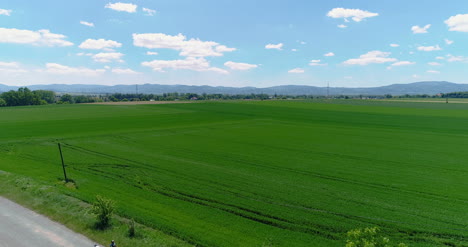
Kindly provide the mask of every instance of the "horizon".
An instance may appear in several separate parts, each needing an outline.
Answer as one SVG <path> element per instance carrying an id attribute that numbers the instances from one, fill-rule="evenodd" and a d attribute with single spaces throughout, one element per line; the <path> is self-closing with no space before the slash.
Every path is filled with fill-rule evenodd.
<path id="1" fill-rule="evenodd" d="M 148 0 L 116 1 L 70 1 L 46 0 L 41 2 L 0 0 L 0 76 L 4 85 L 19 86 L 64 84 L 97 85 L 105 86 L 145 84 L 266 88 L 286 85 L 324 87 L 329 81 L 334 87 L 353 88 L 367 88 L 426 81 L 455 81 L 459 84 L 468 84 L 464 71 L 468 58 L 466 46 L 468 39 L 468 13 L 459 10 L 466 6 L 463 0 L 451 1 L 450 5 L 439 6 L 435 0 L 426 1 L 424 5 L 415 2 L 395 1 L 388 3 L 361 0 L 320 2 L 298 1 L 286 4 L 280 1 L 256 1 L 254 6 L 248 1 L 229 2 L 208 0 L 201 3 L 183 0 L 156 3 Z"/>

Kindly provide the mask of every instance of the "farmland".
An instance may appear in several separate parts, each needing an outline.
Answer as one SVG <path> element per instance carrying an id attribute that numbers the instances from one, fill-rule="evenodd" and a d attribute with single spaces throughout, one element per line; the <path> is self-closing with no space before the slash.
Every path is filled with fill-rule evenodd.
<path id="1" fill-rule="evenodd" d="M 202 246 L 344 246 L 347 231 L 358 227 L 378 226 L 393 240 L 407 243 L 411 246 L 468 246 L 468 151 L 468 104 L 443 104 L 416 102 L 386 102 L 350 100 L 318 101 L 248 101 L 206 102 L 190 104 L 140 105 L 58 105 L 0 108 L 0 170 L 22 175 L 55 185 L 62 175 L 59 156 L 56 143 L 61 141 L 68 174 L 76 182 L 77 190 L 62 189 L 66 194 L 91 203 L 97 195 L 103 195 L 117 202 L 118 214 L 176 237 L 190 244 Z"/>

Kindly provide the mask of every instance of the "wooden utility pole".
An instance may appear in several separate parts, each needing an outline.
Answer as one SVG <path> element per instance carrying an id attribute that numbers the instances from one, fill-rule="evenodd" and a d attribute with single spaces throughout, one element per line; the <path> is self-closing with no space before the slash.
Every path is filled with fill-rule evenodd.
<path id="1" fill-rule="evenodd" d="M 62 152 L 61 148 L 61 144 L 59 143 L 58 142 L 58 146 L 61 158 L 62 165 L 65 179 L 65 182 L 68 183 L 68 179 L 67 178 L 65 166 Z"/>

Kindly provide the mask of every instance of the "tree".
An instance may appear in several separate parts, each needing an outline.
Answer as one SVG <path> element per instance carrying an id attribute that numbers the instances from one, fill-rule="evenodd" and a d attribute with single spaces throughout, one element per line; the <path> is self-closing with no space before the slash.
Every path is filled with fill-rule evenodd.
<path id="1" fill-rule="evenodd" d="M 350 230 L 347 234 L 348 240 L 347 238 L 346 247 L 395 247 L 393 246 L 400 247 L 407 247 L 407 245 L 403 243 L 396 245 L 391 244 L 389 238 L 385 237 L 380 234 L 381 230 L 377 227 L 369 227 L 371 228 L 358 229 Z"/>
<path id="2" fill-rule="evenodd" d="M 55 103 L 56 99 L 55 98 L 55 92 L 47 90 L 36 90 L 32 93 L 36 95 L 42 100 L 43 100 L 49 104 L 51 104 Z"/>
<path id="3" fill-rule="evenodd" d="M 62 103 L 71 103 L 69 104 L 73 103 L 73 99 L 71 95 L 69 94 L 65 94 L 61 96 L 60 101 Z"/>
<path id="4" fill-rule="evenodd" d="M 0 98 L 0 107 L 2 107 L 7 105 L 5 100 L 2 98 Z"/>

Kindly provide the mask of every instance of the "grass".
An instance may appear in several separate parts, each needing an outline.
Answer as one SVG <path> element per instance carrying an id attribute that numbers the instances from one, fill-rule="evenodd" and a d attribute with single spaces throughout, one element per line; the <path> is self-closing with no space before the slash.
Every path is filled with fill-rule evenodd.
<path id="1" fill-rule="evenodd" d="M 414 246 L 468 246 L 468 194 L 466 138 L 468 134 L 468 105 L 431 103 L 346 100 L 324 101 L 212 102 L 193 104 L 118 106 L 86 105 L 57 105 L 30 107 L 0 108 L 0 169 L 17 175 L 33 178 L 43 184 L 56 185 L 62 174 L 56 142 L 61 141 L 68 175 L 75 183 L 72 187 L 54 186 L 59 193 L 90 204 L 99 193 L 117 202 L 117 214 L 164 233 L 172 245 L 187 244 L 207 246 L 344 246 L 347 230 L 378 225 L 390 239 Z"/>

